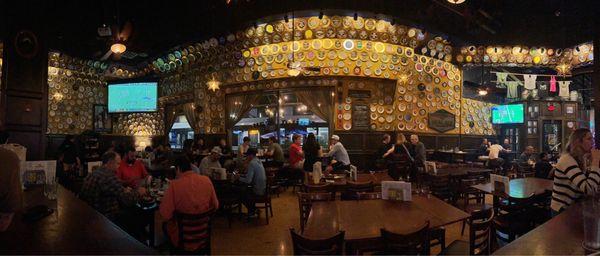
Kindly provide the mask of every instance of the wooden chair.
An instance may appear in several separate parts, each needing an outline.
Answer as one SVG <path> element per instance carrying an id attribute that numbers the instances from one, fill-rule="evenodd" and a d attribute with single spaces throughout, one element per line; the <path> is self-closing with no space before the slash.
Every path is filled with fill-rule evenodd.
<path id="1" fill-rule="evenodd" d="M 461 178 L 458 193 L 458 198 L 462 199 L 462 203 L 461 207 L 465 212 L 469 213 L 481 210 L 487 207 L 492 207 L 485 205 L 485 194 L 471 186 L 479 184 L 483 180 L 476 178 Z M 461 232 L 463 236 L 465 227 L 467 222 L 463 221 Z"/>
<path id="2" fill-rule="evenodd" d="M 290 232 L 292 239 L 293 245 L 294 255 L 339 255 L 343 254 L 344 246 L 344 240 L 345 232 L 341 231 L 337 234 L 329 238 L 323 239 L 310 239 L 303 236 L 299 234 L 292 228 L 290 228 Z"/>
<path id="3" fill-rule="evenodd" d="M 447 174 L 443 175 L 432 175 L 431 179 L 430 180 L 430 190 L 432 194 L 440 199 L 445 201 L 448 202 L 452 202 L 453 200 L 453 195 L 450 186 L 450 181 L 449 176 L 450 175 Z"/>
<path id="4" fill-rule="evenodd" d="M 220 209 L 228 218 L 228 226 L 231 227 L 234 212 L 237 208 L 237 214 L 241 216 L 242 210 L 242 203 L 241 198 L 237 192 L 233 190 L 233 185 L 230 181 L 226 180 L 214 180 L 212 181 L 219 201 Z"/>
<path id="5" fill-rule="evenodd" d="M 255 197 L 254 200 L 254 204 L 256 209 L 265 209 L 266 224 L 269 224 L 269 217 L 273 217 L 273 212 L 271 198 L 270 191 L 269 187 L 270 187 L 269 181 L 267 178 L 267 182 L 264 195 Z M 249 217 L 248 215 L 248 221 L 249 219 L 250 215 Z"/>
<path id="6" fill-rule="evenodd" d="M 277 195 L 278 198 L 279 196 L 281 188 L 281 187 L 277 180 L 276 179 L 276 172 L 268 172 L 266 173 L 268 188 L 269 191 L 270 189 L 270 193 L 273 194 Z"/>
<path id="7" fill-rule="evenodd" d="M 533 167 L 527 163 L 518 163 L 517 166 L 517 177 L 521 178 L 530 177 L 534 177 L 535 175 L 535 171 Z"/>
<path id="8" fill-rule="evenodd" d="M 381 229 L 381 235 L 385 248 L 383 253 L 388 254 L 413 255 L 430 255 L 429 234 L 429 222 L 427 222 L 416 231 L 412 233 L 408 234 L 397 234 L 389 231 L 385 229 Z"/>
<path id="9" fill-rule="evenodd" d="M 304 228 L 308 219 L 313 202 L 318 201 L 328 201 L 335 200 L 335 197 L 332 197 L 331 193 L 326 192 L 316 193 L 306 193 L 298 192 L 299 213 L 300 219 L 301 232 L 304 232 Z"/>
<path id="10" fill-rule="evenodd" d="M 449 245 L 445 250 L 442 250 L 441 255 L 489 255 L 491 252 L 491 234 L 492 222 L 494 215 L 494 211 L 491 207 L 486 209 L 472 212 L 468 221 L 470 229 L 469 234 L 469 241 L 456 240 Z"/>
<path id="11" fill-rule="evenodd" d="M 382 198 L 382 194 L 379 192 L 361 192 L 357 193 L 357 200 L 373 200 L 380 199 Z"/>
<path id="12" fill-rule="evenodd" d="M 178 244 L 175 246 L 176 254 L 190 254 L 188 253 L 207 255 L 211 255 L 211 218 L 214 211 L 211 211 L 200 214 L 187 214 L 176 212 L 174 215 L 177 222 L 178 230 Z M 188 248 L 194 248 L 191 250 Z"/>
<path id="13" fill-rule="evenodd" d="M 359 182 L 347 181 L 347 185 L 343 192 L 341 194 L 341 200 L 357 200 L 358 198 L 358 193 L 367 192 L 374 192 L 374 186 L 372 181 L 366 182 Z"/>
<path id="14" fill-rule="evenodd" d="M 496 237 L 498 240 L 505 243 L 509 243 L 513 241 L 518 237 L 528 232 L 533 228 L 531 218 L 529 211 L 531 205 L 533 201 L 534 196 L 533 194 L 526 198 L 516 198 L 510 197 L 502 202 L 498 206 L 497 214 L 493 220 L 493 224 Z"/>
<path id="15" fill-rule="evenodd" d="M 308 193 L 323 192 L 327 192 L 332 194 L 332 198 L 333 196 L 335 199 L 336 191 L 334 185 L 329 183 L 324 183 L 326 184 L 304 184 L 303 189 L 304 192 Z"/>

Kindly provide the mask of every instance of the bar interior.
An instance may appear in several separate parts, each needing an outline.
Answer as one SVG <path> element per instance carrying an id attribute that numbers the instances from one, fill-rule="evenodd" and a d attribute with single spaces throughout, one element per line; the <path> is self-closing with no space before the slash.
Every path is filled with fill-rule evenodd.
<path id="1" fill-rule="evenodd" d="M 600 252 L 600 145 L 594 129 L 600 118 L 594 110 L 599 96 L 600 64 L 595 64 L 595 49 L 600 42 L 600 2 L 555 0 L 452 0 L 290 1 L 286 0 L 124 1 L 7 1 L 0 1 L 0 254 L 154 254 L 343 255 L 370 254 L 433 255 L 551 255 L 596 254 Z"/>

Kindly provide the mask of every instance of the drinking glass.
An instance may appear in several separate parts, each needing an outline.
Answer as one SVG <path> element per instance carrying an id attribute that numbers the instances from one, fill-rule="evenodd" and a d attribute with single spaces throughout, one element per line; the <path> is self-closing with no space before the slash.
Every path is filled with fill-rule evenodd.
<path id="1" fill-rule="evenodd" d="M 47 179 L 46 184 L 44 184 L 44 194 L 47 199 L 52 200 L 56 200 L 57 198 L 57 188 L 58 184 L 55 177 L 53 177 Z"/>
<path id="2" fill-rule="evenodd" d="M 591 196 L 593 197 L 586 198 L 583 202 L 584 232 L 584 236 L 583 247 L 590 251 L 596 251 L 600 250 L 600 201 L 598 196 Z"/>

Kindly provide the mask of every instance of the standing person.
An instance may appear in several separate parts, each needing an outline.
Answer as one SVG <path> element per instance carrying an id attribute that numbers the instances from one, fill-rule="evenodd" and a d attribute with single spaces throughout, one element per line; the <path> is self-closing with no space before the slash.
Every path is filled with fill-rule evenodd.
<path id="1" fill-rule="evenodd" d="M 313 166 L 318 160 L 319 162 L 322 155 L 322 148 L 318 143 L 314 134 L 315 133 L 309 133 L 304 144 L 303 143 L 302 150 L 304 153 L 305 158 L 303 166 L 303 170 L 306 172 L 313 172 Z"/>
<path id="2" fill-rule="evenodd" d="M 147 171 L 142 161 L 136 159 L 136 152 L 134 148 L 130 147 L 127 151 L 127 155 L 123 159 L 120 164 L 117 171 L 116 176 L 122 181 L 124 185 L 129 187 L 136 188 L 140 182 L 144 179 L 149 176 Z"/>
<path id="3" fill-rule="evenodd" d="M 600 150 L 593 148 L 593 138 L 589 129 L 583 128 L 579 128 L 570 135 L 566 149 L 558 160 L 554 174 L 554 183 L 551 204 L 552 213 L 555 215 L 561 212 L 580 199 L 585 195 L 592 195 L 596 193 L 600 182 Z"/>
<path id="4" fill-rule="evenodd" d="M 271 137 L 269 137 L 269 146 L 267 151 L 265 155 L 272 158 L 272 160 L 270 164 L 275 167 L 281 167 L 285 161 L 285 159 L 283 151 L 281 147 L 277 142 L 277 140 L 275 136 Z"/>
<path id="5" fill-rule="evenodd" d="M 342 144 L 338 135 L 332 135 L 330 141 L 330 150 L 324 156 L 333 158 L 331 165 L 326 170 L 331 171 L 337 172 L 350 170 L 350 160 L 347 152 L 345 148 Z"/>
<path id="6" fill-rule="evenodd" d="M 410 137 L 410 141 L 414 152 L 413 157 L 414 155 L 415 164 L 419 167 L 424 167 L 424 166 L 426 159 L 426 150 L 425 146 L 421 141 L 420 143 L 418 135 L 414 134 L 413 133 Z"/>
<path id="7" fill-rule="evenodd" d="M 80 194 L 80 198 L 87 202 L 98 211 L 110 219 L 118 222 L 123 225 L 127 225 L 128 218 L 122 216 L 128 215 L 120 210 L 124 207 L 132 207 L 139 197 L 146 194 L 145 188 L 140 187 L 135 190 L 123 186 L 116 175 L 117 170 L 121 161 L 120 156 L 114 152 L 105 152 L 102 157 L 102 166 L 98 169 L 87 176 L 83 183 Z"/>
<path id="8" fill-rule="evenodd" d="M 251 185 L 253 189 L 244 191 L 242 195 L 244 204 L 248 210 L 248 215 L 252 217 L 257 215 L 255 204 L 257 198 L 265 195 L 266 189 L 266 175 L 264 167 L 259 159 L 256 157 L 257 151 L 255 148 L 249 148 L 245 154 L 246 156 L 247 168 L 247 172 L 245 176 L 239 178 L 239 181 L 247 185 Z"/>
<path id="9" fill-rule="evenodd" d="M 413 159 L 407 146 L 406 145 L 406 139 L 403 134 L 399 134 L 396 138 L 396 143 L 384 154 L 384 158 L 388 159 L 388 170 L 389 174 L 394 180 L 398 180 L 401 175 L 405 177 L 409 173 L 400 173 L 399 169 L 397 165 L 400 163 L 412 173 L 414 159 Z"/>
<path id="10" fill-rule="evenodd" d="M 294 134 L 292 137 L 292 144 L 290 145 L 289 152 L 289 162 L 290 166 L 294 169 L 301 170 L 303 169 L 304 160 L 303 162 L 304 157 L 304 153 L 303 153 L 301 145 L 301 141 L 302 137 L 298 134 Z"/>
<path id="11" fill-rule="evenodd" d="M 5 231 L 10 226 L 15 212 L 21 210 L 23 206 L 23 197 L 21 185 L 21 181 L 19 177 L 20 173 L 20 161 L 18 155 L 13 151 L 0 147 L 0 173 L 0 232 Z M 8 132 L 0 130 L 0 144 L 5 144 L 7 141 L 9 136 Z"/>
<path id="12" fill-rule="evenodd" d="M 191 162 L 184 156 L 180 156 L 175 159 L 176 179 L 172 180 L 161 201 L 160 208 L 160 214 L 163 219 L 167 221 L 166 228 L 170 241 L 174 244 L 178 244 L 179 236 L 177 221 L 174 216 L 175 212 L 187 214 L 200 214 L 218 209 L 219 205 L 215 190 L 212 183 L 208 177 L 196 174 L 191 169 Z M 185 251 L 194 251 L 203 244 L 190 243 L 186 243 Z"/>
<path id="13" fill-rule="evenodd" d="M 72 135 L 67 135 L 63 143 L 59 146 L 58 151 L 60 155 L 59 158 L 62 163 L 63 169 L 64 174 L 71 174 L 75 171 L 81 166 L 81 161 L 79 157 L 78 147 L 75 144 L 75 137 Z"/>
<path id="14" fill-rule="evenodd" d="M 382 139 L 382 143 L 379 147 L 374 156 L 376 165 L 378 169 L 384 169 L 385 167 L 385 161 L 386 163 L 384 156 L 387 151 L 392 147 L 391 138 L 392 137 L 388 134 L 384 134 Z"/>
<path id="15" fill-rule="evenodd" d="M 550 175 L 553 167 L 552 166 L 549 161 L 549 156 L 547 153 L 543 152 L 539 154 L 539 161 L 536 162 L 534 167 L 535 171 L 535 177 L 538 178 L 548 179 L 551 178 Z"/>

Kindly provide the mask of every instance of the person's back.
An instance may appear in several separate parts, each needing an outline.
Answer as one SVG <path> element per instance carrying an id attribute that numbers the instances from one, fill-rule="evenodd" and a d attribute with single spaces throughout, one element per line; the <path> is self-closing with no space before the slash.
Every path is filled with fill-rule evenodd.
<path id="1" fill-rule="evenodd" d="M 332 156 L 335 160 L 344 164 L 345 165 L 349 165 L 350 163 L 349 157 L 347 152 L 345 148 L 341 142 L 337 142 L 332 148 L 332 152 L 334 152 Z"/>
<path id="2" fill-rule="evenodd" d="M 281 163 L 285 162 L 285 159 L 283 151 L 280 145 L 280 144 L 273 142 L 268 150 L 273 152 L 273 161 L 275 161 L 279 163 Z"/>
<path id="3" fill-rule="evenodd" d="M 319 155 L 320 147 L 319 145 L 315 143 L 310 144 L 306 142 L 303 146 L 302 151 L 303 149 L 305 159 L 303 167 L 304 171 L 311 172 L 312 172 L 314 163 L 316 163 L 319 159 Z"/>
<path id="4" fill-rule="evenodd" d="M 498 144 L 493 144 L 493 145 L 489 147 L 489 159 L 498 159 L 499 157 L 500 152 L 505 149 L 500 145 Z"/>
<path id="5" fill-rule="evenodd" d="M 552 166 L 548 161 L 544 160 L 541 160 L 535 163 L 535 177 L 538 178 L 548 179 L 550 178 L 549 175 L 553 167 Z"/>
<path id="6" fill-rule="evenodd" d="M 248 177 L 248 183 L 252 184 L 253 186 L 253 190 L 256 195 L 264 195 L 266 186 L 266 175 L 265 170 L 261 162 L 256 158 L 255 158 L 249 163 L 248 167 L 248 171 L 247 175 L 251 175 L 251 177 Z"/>
<path id="7" fill-rule="evenodd" d="M 80 194 L 80 198 L 85 201 L 98 211 L 106 216 L 110 219 L 115 219 L 120 210 L 120 202 L 124 202 L 126 204 L 131 205 L 135 199 L 135 195 L 130 193 L 126 193 L 124 188 L 113 171 L 103 167 L 100 168 L 88 175 L 85 179 L 82 186 Z"/>
<path id="8" fill-rule="evenodd" d="M 17 154 L 9 150 L 0 147 L 0 163 L 2 163 L 0 167 L 0 232 L 9 227 L 12 218 L 12 214 L 20 210 L 23 205 L 23 198 L 20 179 L 19 177 L 20 173 L 20 162 Z"/>

